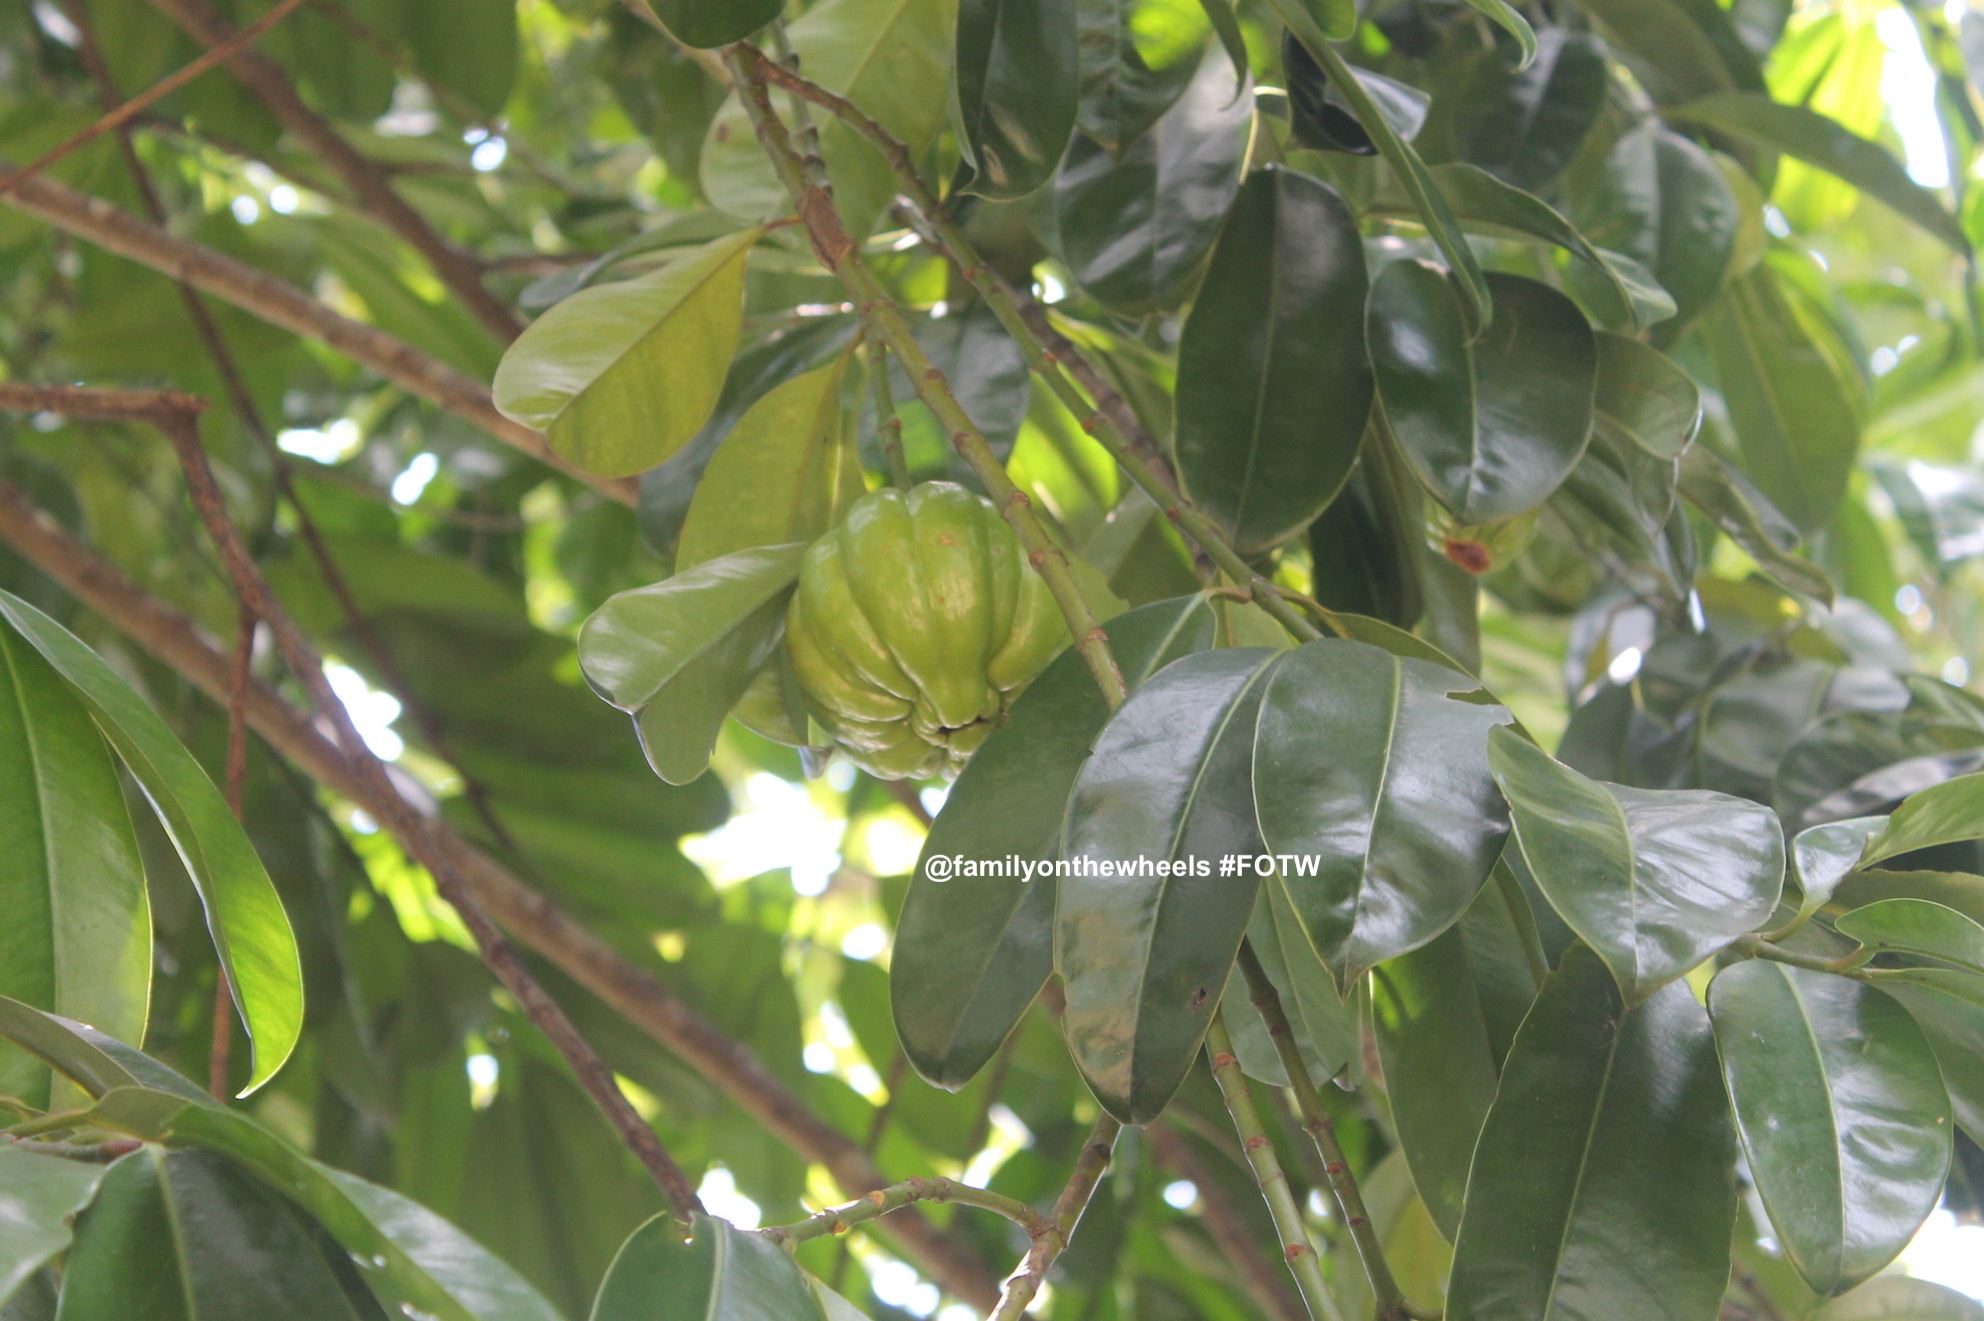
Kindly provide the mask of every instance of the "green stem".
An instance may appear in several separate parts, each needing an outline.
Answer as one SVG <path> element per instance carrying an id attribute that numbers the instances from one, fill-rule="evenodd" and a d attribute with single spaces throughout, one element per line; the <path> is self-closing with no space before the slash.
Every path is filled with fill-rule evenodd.
<path id="1" fill-rule="evenodd" d="M 1110 453 L 1125 473 L 1183 533 L 1201 546 L 1229 579 L 1244 588 L 1257 604 L 1299 640 L 1310 641 L 1324 636 L 1276 588 L 1233 551 L 1223 531 L 1179 493 L 1162 466 L 1162 456 L 1149 457 L 1104 413 L 1085 398 L 1054 355 L 1026 321 L 1009 286 L 982 261 L 964 234 L 920 177 L 904 144 L 847 100 L 765 59 L 761 53 L 753 52 L 766 78 L 827 109 L 879 150 L 891 164 L 904 191 L 964 277 L 980 294 L 1021 350 L 1029 366 L 1079 422 Z"/>
<path id="2" fill-rule="evenodd" d="M 1276 989 L 1248 940 L 1242 939 L 1238 963 L 1247 982 L 1250 1000 L 1263 1019 L 1294 1092 L 1304 1130 L 1312 1136 L 1323 1159 L 1326 1176 L 1371 1288 L 1378 1321 L 1407 1321 L 1413 1314 L 1383 1252 L 1383 1248 L 1334 1129 L 1334 1124 L 1313 1083 Z"/>
<path id="3" fill-rule="evenodd" d="M 1205 1043 L 1214 1076 L 1278 1233 L 1286 1261 L 1313 1321 L 1344 1321 L 1323 1276 L 1321 1265 L 1294 1197 L 1241 1070 L 1226 1027 L 1223 1007 L 1208 1029 Z"/>
<path id="4" fill-rule="evenodd" d="M 1109 1163 L 1121 1124 L 1104 1113 L 1097 1120 L 1043 1229 L 1029 1229 L 1031 1248 L 1005 1284 L 1001 1297 L 988 1321 L 1021 1321 L 1054 1261 L 1071 1240 L 1080 1219 Z"/>
<path id="5" fill-rule="evenodd" d="M 1770 942 L 1762 936 L 1752 935 L 1738 939 L 1732 947 L 1746 955 L 1814 971 L 1824 972 L 1865 981 L 1874 980 L 1875 970 L 1867 970 L 1862 966 L 1872 955 L 1864 949 L 1830 960 L 1789 950 Z"/>
<path id="6" fill-rule="evenodd" d="M 740 43 L 724 53 L 754 128 L 804 223 L 817 256 L 846 285 L 868 327 L 895 353 L 922 402 L 928 406 L 1015 533 L 1033 568 L 1042 576 L 1066 621 L 1073 640 L 1112 710 L 1123 703 L 1127 690 L 1102 628 L 1077 585 L 1066 553 L 1051 539 L 1033 511 L 1031 499 L 1014 485 L 983 435 L 958 403 L 944 376 L 916 342 L 898 307 L 862 261 L 858 245 L 849 237 L 823 187 L 808 179 L 785 127 L 770 104 L 766 79 L 782 72 L 758 51 Z"/>
<path id="7" fill-rule="evenodd" d="M 1015 1222 L 1030 1233 L 1053 1231 L 1053 1222 L 1019 1200 L 988 1190 L 973 1188 L 946 1178 L 912 1178 L 838 1206 L 828 1207 L 795 1224 L 767 1228 L 757 1231 L 789 1248 L 808 1240 L 845 1233 L 850 1229 L 918 1202 L 952 1203 L 985 1209 Z"/>
<path id="8" fill-rule="evenodd" d="M 888 373 L 888 353 L 886 344 L 879 339 L 869 339 L 868 344 L 868 363 L 877 437 L 880 443 L 892 484 L 905 492 L 914 485 L 907 463 L 902 438 L 902 423 L 895 409 Z"/>

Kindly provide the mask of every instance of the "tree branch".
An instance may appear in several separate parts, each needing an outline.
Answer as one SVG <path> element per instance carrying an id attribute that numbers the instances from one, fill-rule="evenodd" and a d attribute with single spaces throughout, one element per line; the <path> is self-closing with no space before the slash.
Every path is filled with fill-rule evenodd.
<path id="1" fill-rule="evenodd" d="M 768 1227 L 759 1232 L 787 1246 L 821 1237 L 843 1234 L 856 1225 L 869 1222 L 919 1201 L 965 1205 L 994 1212 L 1021 1226 L 1030 1234 L 1054 1231 L 1051 1221 L 1017 1199 L 940 1177 L 931 1179 L 913 1178 L 887 1188 L 874 1190 L 859 1199 L 839 1206 L 828 1207 L 793 1225 Z"/>
<path id="2" fill-rule="evenodd" d="M 824 1122 L 770 1072 L 749 1047 L 729 1037 L 648 973 L 630 963 L 554 903 L 446 825 L 435 820 L 426 829 L 482 904 L 509 931 L 716 1085 L 751 1116 L 798 1153 L 822 1165 L 851 1197 L 889 1184 L 861 1145 Z M 226 702 L 231 677 L 229 657 L 184 614 L 152 597 L 110 562 L 37 509 L 18 486 L 0 480 L 0 538 L 166 666 L 219 702 Z M 383 821 L 389 818 L 390 796 L 355 772 L 340 750 L 304 715 L 261 681 L 250 681 L 246 706 L 251 727 L 304 774 Z M 946 1290 L 980 1308 L 990 1308 L 999 1288 L 976 1255 L 911 1209 L 890 1217 L 885 1228 L 903 1251 Z"/>
<path id="3" fill-rule="evenodd" d="M 458 416 L 526 454 L 577 479 L 624 504 L 634 504 L 638 485 L 631 479 L 604 479 L 584 472 L 554 453 L 541 434 L 506 417 L 496 409 L 487 386 L 386 332 L 340 314 L 299 289 L 248 264 L 172 234 L 105 201 L 43 177 L 31 177 L 0 200 L 76 236 L 191 285 L 283 329 L 319 341 L 440 408 Z"/>
<path id="4" fill-rule="evenodd" d="M 1029 1227 L 1030 1249 L 1005 1284 L 1001 1298 L 988 1321 L 1020 1321 L 1052 1265 L 1071 1240 L 1080 1219 L 1109 1164 L 1121 1124 L 1106 1114 L 1099 1116 L 1050 1215 L 1037 1226 Z"/>
<path id="5" fill-rule="evenodd" d="M 225 59 L 235 76 L 257 96 L 283 126 L 338 175 L 359 208 L 379 219 L 421 253 L 441 280 L 501 344 L 509 344 L 521 331 L 513 311 L 481 283 L 479 265 L 442 239 L 426 219 L 392 189 L 385 176 L 326 121 L 302 101 L 283 65 L 253 49 L 238 46 Z M 201 0 L 151 0 L 194 39 L 213 49 L 228 43 L 237 35 L 225 19 Z"/>

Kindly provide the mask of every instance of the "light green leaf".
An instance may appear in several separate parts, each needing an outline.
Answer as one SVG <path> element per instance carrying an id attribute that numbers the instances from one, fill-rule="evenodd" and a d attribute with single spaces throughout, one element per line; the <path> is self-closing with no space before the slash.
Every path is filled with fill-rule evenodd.
<path id="1" fill-rule="evenodd" d="M 1635 447 L 1659 459 L 1676 460 L 1691 446 L 1702 420 L 1701 392 L 1690 377 L 1661 352 L 1639 341 L 1601 331 L 1597 333 L 1598 367 L 1594 409 L 1594 428 L 1616 444 Z"/>
<path id="2" fill-rule="evenodd" d="M 1984 771 L 1946 780 L 1908 796 L 1890 816 L 1886 828 L 1869 842 L 1859 864 L 1865 868 L 1886 859 L 1931 846 L 1984 837 Z"/>
<path id="3" fill-rule="evenodd" d="M 691 1242 L 682 1242 L 673 1223 L 663 1214 L 637 1229 L 622 1246 L 599 1289 L 588 1321 L 822 1321 L 826 1314 L 799 1267 L 771 1238 L 737 1229 L 724 1220 L 696 1215 Z"/>
<path id="4" fill-rule="evenodd" d="M 1330 638 L 1294 650 L 1277 669 L 1261 702 L 1252 761 L 1259 828 L 1268 853 L 1296 855 L 1304 864 L 1279 880 L 1310 939 L 1346 994 L 1370 967 L 1427 943 L 1459 918 L 1488 876 L 1507 836 L 1506 815 L 1486 758 L 1488 732 L 1510 719 L 1504 707 L 1452 700 L 1449 694 L 1478 692 L 1478 680 L 1428 661 L 1398 657 L 1364 643 Z"/>
<path id="5" fill-rule="evenodd" d="M 1886 899 L 1842 915 L 1834 925 L 1841 934 L 1860 941 L 1864 949 L 1877 953 L 1897 952 L 1950 962 L 1972 973 L 1984 974 L 1984 926 L 1954 909 L 1925 900 L 1910 898 Z"/>
<path id="6" fill-rule="evenodd" d="M 169 1093 L 185 1103 L 214 1104 L 211 1098 L 176 1073 L 136 1049 L 83 1024 L 45 1012 L 0 995 L 0 1036 L 37 1056 L 96 1099 L 114 1089 L 139 1087 Z"/>
<path id="7" fill-rule="evenodd" d="M 0 627 L 0 860 L 0 993 L 69 1018 L 93 1023 L 115 1038 L 143 1040 L 149 1000 L 152 956 L 151 916 L 144 873 L 114 760 L 83 703 L 47 661 L 10 630 Z M 0 1047 L 0 1091 L 45 1109 L 50 1102 L 46 1067 L 10 1048 Z"/>
<path id="8" fill-rule="evenodd" d="M 1984 1321 L 1984 1304 L 1944 1285 L 1903 1275 L 1885 1275 L 1872 1280 L 1847 1295 L 1830 1301 L 1813 1313 L 1809 1321 Z"/>
<path id="9" fill-rule="evenodd" d="M 1516 39 L 1520 52 L 1519 68 L 1526 69 L 1536 60 L 1538 52 L 1538 38 L 1528 21 L 1505 0 L 1466 0 L 1472 7 L 1486 16 Z"/>
<path id="10" fill-rule="evenodd" d="M 1808 1285 L 1821 1296 L 1844 1292 L 1886 1266 L 1906 1246 L 1940 1199 L 1951 1156 L 1950 1104 L 1931 1045 L 1905 1009 L 1877 989 L 1841 977 L 1752 959 L 1722 970 L 1711 986 L 1708 1002 L 1721 1059 L 1751 1174 L 1784 1250 Z"/>
<path id="11" fill-rule="evenodd" d="M 706 562 L 737 551 L 782 544 L 810 543 L 832 527 L 846 507 L 864 491 L 850 436 L 846 436 L 839 390 L 848 360 L 845 354 L 834 362 L 780 385 L 746 411 L 714 453 L 695 491 L 674 558 L 678 574 Z"/>
<path id="12" fill-rule="evenodd" d="M 1690 446 L 1681 458 L 1678 489 L 1683 496 L 1756 561 L 1765 574 L 1788 591 L 1830 604 L 1834 596 L 1833 585 L 1821 567 L 1794 552 L 1800 543 L 1799 532 L 1747 477 L 1702 443 Z"/>
<path id="13" fill-rule="evenodd" d="M 1577 945 L 1548 979 L 1514 1042 L 1474 1155 L 1445 1312 L 1450 1321 L 1584 1321 L 1596 1318 L 1712 1318 L 1728 1278 L 1735 1211 L 1735 1141 L 1706 1013 L 1684 985 L 1668 985 L 1635 1009 L 1626 1006 L 1605 966 L 1587 947 Z"/>
<path id="14" fill-rule="evenodd" d="M 687 784 L 706 770 L 718 730 L 782 636 L 785 606 L 806 548 L 802 543 L 741 550 L 706 562 L 662 582 L 616 594 L 590 616 L 580 631 L 579 656 L 586 678 L 607 701 L 635 716 L 649 764 L 670 784 Z"/>
<path id="15" fill-rule="evenodd" d="M 58 671 L 88 708 L 98 726 L 144 790 L 202 899 L 208 927 L 251 1041 L 254 1063 L 244 1095 L 262 1086 L 287 1059 L 301 1033 L 303 992 L 298 947 L 286 914 L 265 869 L 222 796 L 196 760 L 141 696 L 80 640 L 33 606 L 0 590 L 0 615 Z"/>
<path id="16" fill-rule="evenodd" d="M 551 307 L 510 346 L 496 372 L 493 387 L 495 405 L 514 420 L 544 431 L 553 450 L 585 471 L 608 477 L 627 476 L 657 465 L 686 443 L 709 417 L 719 397 L 742 324 L 744 272 L 747 256 L 763 231 L 752 229 L 719 238 L 656 270 L 624 282 L 585 289 Z"/>
<path id="17" fill-rule="evenodd" d="M 32 1274 L 71 1244 L 71 1220 L 93 1198 L 106 1168 L 7 1147 L 0 1147 L 0 1304 L 4 1304 Z"/>
<path id="18" fill-rule="evenodd" d="M 1857 868 L 1868 839 L 1886 826 L 1886 817 L 1866 817 L 1820 824 L 1799 832 L 1793 839 L 1792 854 L 1795 879 L 1802 892 L 1796 920 L 1802 923 L 1814 915 L 1830 900 L 1842 881 Z"/>
<path id="19" fill-rule="evenodd" d="M 1700 790 L 1643 790 L 1589 780 L 1508 729 L 1489 734 L 1489 761 L 1511 808 L 1515 837 L 1526 863 L 1551 905 L 1612 969 L 1629 1004 L 1639 1003 L 1769 917 L 1778 902 L 1785 868 L 1784 842 L 1773 813 L 1759 804 Z"/>
<path id="20" fill-rule="evenodd" d="M 1729 91 L 1693 100 L 1664 112 L 1669 118 L 1700 124 L 1816 166 L 1877 199 L 1930 232 L 1961 255 L 1969 253 L 1969 242 L 1957 217 L 1949 212 L 1932 191 L 1914 182 L 1903 165 L 1885 147 L 1851 132 L 1833 119 L 1808 106 L 1777 103 L 1764 93 Z"/>

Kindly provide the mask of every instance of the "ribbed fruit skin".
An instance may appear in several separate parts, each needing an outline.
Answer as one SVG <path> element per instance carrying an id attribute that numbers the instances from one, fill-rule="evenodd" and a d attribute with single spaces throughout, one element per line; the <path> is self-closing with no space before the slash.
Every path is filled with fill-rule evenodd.
<path id="1" fill-rule="evenodd" d="M 786 647 L 812 714 L 857 765 L 884 779 L 953 777 L 974 748 L 1000 723 L 1013 698 L 1069 641 L 1066 626 L 1042 579 L 1030 570 L 1016 538 L 987 500 L 953 483 L 928 481 L 907 492 L 885 488 L 856 501 L 844 522 L 808 549 L 788 612 Z"/>

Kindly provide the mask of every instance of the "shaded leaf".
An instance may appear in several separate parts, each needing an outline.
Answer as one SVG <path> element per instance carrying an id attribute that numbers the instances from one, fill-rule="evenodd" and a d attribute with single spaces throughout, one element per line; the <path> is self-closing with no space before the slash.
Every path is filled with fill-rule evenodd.
<path id="1" fill-rule="evenodd" d="M 1453 1321 L 1572 1321 L 1573 1317 L 1711 1317 L 1726 1285 L 1735 1208 L 1734 1141 L 1708 1017 L 1685 986 L 1669 985 L 1636 1008 L 1627 1007 L 1603 962 L 1584 946 L 1574 946 L 1545 983 L 1511 1050 L 1476 1150 L 1455 1254 L 1446 1313 Z"/>
<path id="2" fill-rule="evenodd" d="M 1073 129 L 1081 86 L 1075 5 L 1059 0 L 960 0 L 956 25 L 955 85 L 965 158 L 976 167 L 968 190 L 993 199 L 1013 199 L 1029 194 L 1046 182 L 1058 165 Z"/>
<path id="3" fill-rule="evenodd" d="M 0 995 L 0 1035 L 34 1054 L 97 1099 L 117 1088 L 141 1088 L 168 1093 L 187 1103 L 214 1104 L 212 1099 L 164 1065 L 89 1026 L 45 1012 Z"/>
<path id="4" fill-rule="evenodd" d="M 450 90 L 488 118 L 499 118 L 515 86 L 519 50 L 517 10 L 505 0 L 468 0 L 447 6 L 408 6 L 397 11 L 421 75 L 437 86 Z M 340 40 L 345 35 L 334 26 Z"/>
<path id="5" fill-rule="evenodd" d="M 1597 432 L 1619 444 L 1631 445 L 1655 457 L 1668 460 L 1678 459 L 1691 445 L 1702 421 L 1701 394 L 1692 379 L 1666 356 L 1639 341 L 1601 331 L 1597 333 L 1598 363 L 1593 422 Z"/>
<path id="6" fill-rule="evenodd" d="M 246 1091 L 258 1089 L 282 1066 L 303 1028 L 303 992 L 297 943 L 286 913 L 265 870 L 223 797 L 196 760 L 144 699 L 94 652 L 48 616 L 13 595 L 0 590 L 0 615 L 60 673 L 91 713 L 101 731 L 143 789 L 199 893 L 210 932 L 251 1042 L 253 1065 Z"/>
<path id="7" fill-rule="evenodd" d="M 1581 0 L 1583 8 L 1604 23 L 1609 36 L 1622 50 L 1659 76 L 1662 99 L 1673 100 L 1729 90 L 1735 85 L 1728 68 L 1715 45 L 1683 6 L 1673 0 Z"/>
<path id="8" fill-rule="evenodd" d="M 1146 682 L 1108 721 L 1078 777 L 1068 805 L 1063 848 L 1071 873 L 1061 879 L 1056 928 L 1056 964 L 1066 984 L 1067 1008 L 1062 1024 L 1077 1065 L 1105 1108 L 1127 1123 L 1146 1123 L 1161 1111 L 1188 1072 L 1219 999 L 1253 907 L 1257 878 L 1213 876 L 1214 859 L 1261 852 L 1250 775 L 1254 722 L 1266 681 L 1286 653 L 1244 647 L 1206 652 L 1180 659 Z"/>
<path id="9" fill-rule="evenodd" d="M 626 476 L 660 464 L 689 440 L 708 419 L 718 399 L 742 323 L 745 259 L 763 231 L 752 229 L 725 236 L 650 273 L 626 281 L 582 290 L 550 308 L 510 346 L 497 370 L 492 388 L 496 405 L 511 419 L 544 431 L 553 450 L 579 467 L 601 476 Z"/>
<path id="10" fill-rule="evenodd" d="M 1904 1008 L 1878 990 L 1842 977 L 1751 959 L 1719 972 L 1708 999 L 1725 1077 L 1751 1173 L 1784 1250 L 1813 1291 L 1830 1296 L 1861 1283 L 1895 1259 L 1940 1200 L 1951 1148 L 1948 1098 L 1931 1045 Z"/>
<path id="11" fill-rule="evenodd" d="M 1338 151 L 1361 156 L 1379 155 L 1379 148 L 1344 94 L 1340 92 L 1291 30 L 1284 38 L 1282 53 L 1287 79 L 1292 136 L 1297 143 L 1317 150 Z M 1429 114 L 1430 98 L 1420 89 L 1357 66 L 1350 67 L 1361 89 L 1397 136 L 1407 142 L 1417 137 Z"/>
<path id="12" fill-rule="evenodd" d="M 781 6 L 778 0 L 644 0 L 673 36 L 692 47 L 714 48 L 742 40 L 779 17 Z"/>
<path id="13" fill-rule="evenodd" d="M 820 1321 L 825 1314 L 799 1268 L 770 1237 L 738 1230 L 726 1221 L 703 1215 L 694 1217 L 692 1240 L 684 1244 L 666 1215 L 649 1220 L 623 1244 L 598 1292 L 590 1321 L 655 1321 L 660 1318 L 704 1318 L 720 1321 Z"/>
<path id="14" fill-rule="evenodd" d="M 1054 0 L 1063 10 L 1072 9 L 1077 31 L 1080 92 L 1077 123 L 1086 135 L 1120 159 L 1178 99 L 1200 65 L 1195 53 L 1153 69 L 1134 40 L 1133 21 L 1140 0 Z"/>
<path id="15" fill-rule="evenodd" d="M 1783 840 L 1773 814 L 1758 804 L 1703 790 L 1639 790 L 1587 779 L 1509 730 L 1489 735 L 1489 761 L 1510 804 L 1515 837 L 1531 872 L 1555 911 L 1610 966 L 1629 1004 L 1638 1003 L 1769 917 L 1779 898 L 1785 864 Z"/>
<path id="16" fill-rule="evenodd" d="M 1456 90 L 1455 154 L 1512 185 L 1533 192 L 1548 186 L 1567 166 L 1604 102 L 1608 78 L 1603 44 L 1590 35 L 1549 27 L 1540 38 L 1529 32 L 1527 24 L 1512 14 L 1527 39 L 1516 64 L 1499 48 L 1482 52 Z"/>
<path id="17" fill-rule="evenodd" d="M 1345 993 L 1373 966 L 1426 943 L 1458 919 L 1487 877 L 1505 840 L 1508 823 L 1486 757 L 1488 731 L 1510 718 L 1505 708 L 1451 700 L 1449 694 L 1477 692 L 1477 680 L 1422 660 L 1400 658 L 1360 642 L 1330 639 L 1299 647 L 1278 667 L 1262 699 L 1252 763 L 1259 825 L 1267 852 L 1297 855 L 1302 865 L 1280 879 L 1313 944 Z"/>
<path id="18" fill-rule="evenodd" d="M 1311 524 L 1307 533 L 1312 567 L 1312 595 L 1331 611 L 1369 617 L 1401 629 L 1410 628 L 1424 611 L 1418 569 L 1418 549 L 1424 522 L 1419 488 L 1380 434 L 1368 427 L 1358 461 L 1335 500 Z"/>
<path id="19" fill-rule="evenodd" d="M 1495 272 L 1487 277 L 1498 307 L 1508 309 L 1479 340 L 1469 342 L 1463 307 L 1443 273 L 1424 263 L 1400 260 L 1385 268 L 1372 286 L 1369 313 L 1370 352 L 1382 415 L 1415 473 L 1461 524 L 1478 525 L 1515 517 L 1539 505 L 1575 466 L 1590 434 L 1597 353 L 1592 331 L 1569 298 L 1537 282 Z"/>
<path id="20" fill-rule="evenodd" d="M 1109 713 L 1081 657 L 1071 649 L 1049 665 L 1012 707 L 1006 722 L 971 756 L 932 825 L 896 923 L 889 989 L 897 1036 L 917 1073 L 935 1085 L 957 1090 L 994 1055 L 1053 969 L 1053 915 L 1059 885 L 1051 874 L 1027 880 L 1008 876 L 932 879 L 926 861 L 934 856 L 1051 862 L 1059 855 L 1062 817 L 1081 766 Z M 1212 646 L 1215 619 L 1207 598 L 1195 595 L 1146 605 L 1113 619 L 1105 626 L 1112 651 L 1132 690 L 1173 660 Z"/>
<path id="21" fill-rule="evenodd" d="M 1587 180 L 1573 180 L 1571 218 L 1593 244 L 1629 257 L 1648 270 L 1676 305 L 1676 315 L 1660 325 L 1655 344 L 1671 343 L 1709 303 L 1722 284 L 1741 221 L 1734 193 L 1714 158 L 1693 142 L 1658 127 L 1645 126 L 1623 134 Z"/>
<path id="22" fill-rule="evenodd" d="M 1352 215 L 1334 189 L 1306 175 L 1270 167 L 1251 176 L 1236 198 L 1180 342 L 1176 452 L 1183 482 L 1201 508 L 1231 530 L 1235 547 L 1241 554 L 1256 554 L 1300 530 L 1336 496 L 1357 457 L 1372 389 L 1361 314 L 1367 288 L 1362 244 Z"/>
<path id="23" fill-rule="evenodd" d="M 1834 595 L 1833 585 L 1821 568 L 1794 552 L 1801 542 L 1798 531 L 1748 478 L 1705 445 L 1691 445 L 1681 459 L 1678 488 L 1683 496 L 1756 561 L 1765 574 L 1786 590 L 1830 605 Z"/>
<path id="24" fill-rule="evenodd" d="M 0 1304 L 4 1304 L 36 1271 L 69 1246 L 72 1238 L 70 1221 L 94 1196 L 106 1168 L 8 1147 L 0 1148 Z"/>

